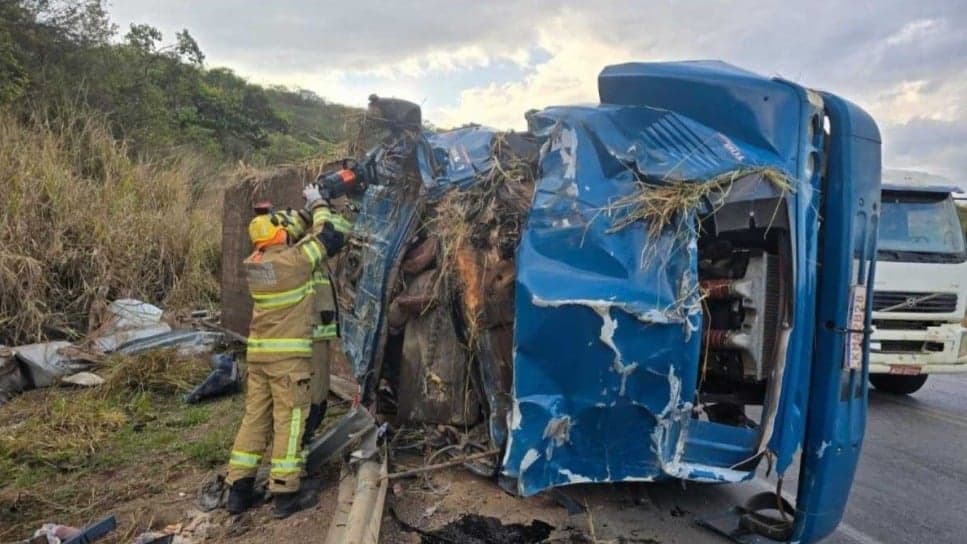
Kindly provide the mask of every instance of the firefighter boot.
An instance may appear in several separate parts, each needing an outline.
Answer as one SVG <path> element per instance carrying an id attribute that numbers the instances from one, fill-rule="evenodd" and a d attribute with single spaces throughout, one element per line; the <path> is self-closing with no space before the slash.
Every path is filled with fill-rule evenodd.
<path id="1" fill-rule="evenodd" d="M 277 519 L 284 519 L 297 512 L 303 509 L 303 505 L 300 496 L 300 492 L 292 492 L 288 493 L 275 493 L 273 498 L 274 502 L 272 510 L 272 516 Z"/>
<path id="2" fill-rule="evenodd" d="M 227 511 L 234 515 L 240 514 L 253 505 L 255 497 L 254 494 L 254 478 L 250 477 L 240 479 L 232 484 L 227 501 L 226 506 Z"/>
<path id="3" fill-rule="evenodd" d="M 323 400 L 320 404 L 312 404 L 305 424 L 305 431 L 302 438 L 302 448 L 304 449 L 309 446 L 316 431 L 324 419 L 327 409 L 327 401 Z"/>

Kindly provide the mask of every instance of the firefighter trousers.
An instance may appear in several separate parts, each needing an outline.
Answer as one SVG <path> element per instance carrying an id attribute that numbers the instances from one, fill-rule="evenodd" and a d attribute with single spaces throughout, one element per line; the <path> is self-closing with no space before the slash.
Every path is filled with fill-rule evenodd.
<path id="1" fill-rule="evenodd" d="M 330 355 L 330 340 L 315 340 L 313 343 L 313 348 L 311 364 L 312 379 L 311 384 L 311 405 L 320 405 L 328 398 L 330 381 L 329 357 Z"/>
<path id="2" fill-rule="evenodd" d="M 268 488 L 275 493 L 295 492 L 299 489 L 302 466 L 301 443 L 305 419 L 309 409 L 311 373 L 310 359 L 303 357 L 265 363 L 249 363 L 248 368 L 245 413 L 232 450 L 226 482 L 230 484 L 243 478 L 254 477 L 271 438 L 271 460 Z"/>

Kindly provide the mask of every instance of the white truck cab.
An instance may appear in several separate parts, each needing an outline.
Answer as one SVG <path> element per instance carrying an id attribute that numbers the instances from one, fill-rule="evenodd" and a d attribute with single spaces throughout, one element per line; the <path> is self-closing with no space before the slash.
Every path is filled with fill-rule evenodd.
<path id="1" fill-rule="evenodd" d="M 870 344 L 870 381 L 878 390 L 898 394 L 911 394 L 923 386 L 929 374 L 967 372 L 967 330 L 963 326 L 967 301 L 967 245 L 952 195 L 962 189 L 938 182 L 944 179 L 917 173 L 885 170 L 883 174 L 879 236 L 873 307 L 873 331 Z"/>

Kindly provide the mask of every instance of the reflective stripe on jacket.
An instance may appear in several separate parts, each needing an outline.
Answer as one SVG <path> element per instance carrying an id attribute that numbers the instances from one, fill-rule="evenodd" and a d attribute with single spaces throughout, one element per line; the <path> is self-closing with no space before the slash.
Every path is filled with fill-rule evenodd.
<path id="1" fill-rule="evenodd" d="M 315 224 L 307 236 L 294 246 L 276 245 L 254 253 L 243 262 L 253 305 L 253 310 L 247 349 L 247 362 L 273 362 L 294 357 L 311 357 L 314 328 L 318 321 L 316 307 L 317 276 L 325 269 L 325 249 L 316 237 L 321 225 L 317 228 Z"/>
<path id="2" fill-rule="evenodd" d="M 314 274 L 312 282 L 314 290 L 314 305 L 315 311 L 312 337 L 314 341 L 327 341 L 338 337 L 338 309 L 333 288 L 325 266 L 323 266 Z M 352 228 L 352 223 L 340 214 L 332 211 L 327 207 L 318 207 L 313 210 L 313 232 L 320 232 L 325 222 L 331 223 L 336 230 L 348 236 Z"/>

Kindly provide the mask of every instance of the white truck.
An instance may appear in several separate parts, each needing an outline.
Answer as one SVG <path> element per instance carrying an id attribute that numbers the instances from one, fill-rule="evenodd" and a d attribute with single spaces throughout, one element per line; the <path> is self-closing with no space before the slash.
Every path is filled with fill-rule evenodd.
<path id="1" fill-rule="evenodd" d="M 962 189 L 943 183 L 943 178 L 919 173 L 884 170 L 882 186 L 882 206 L 879 223 L 879 239 L 873 308 L 873 331 L 870 344 L 870 383 L 879 390 L 895 394 L 911 394 L 923 386 L 929 374 L 967 372 L 967 330 L 963 325 L 967 300 L 967 246 L 953 195 Z"/>

